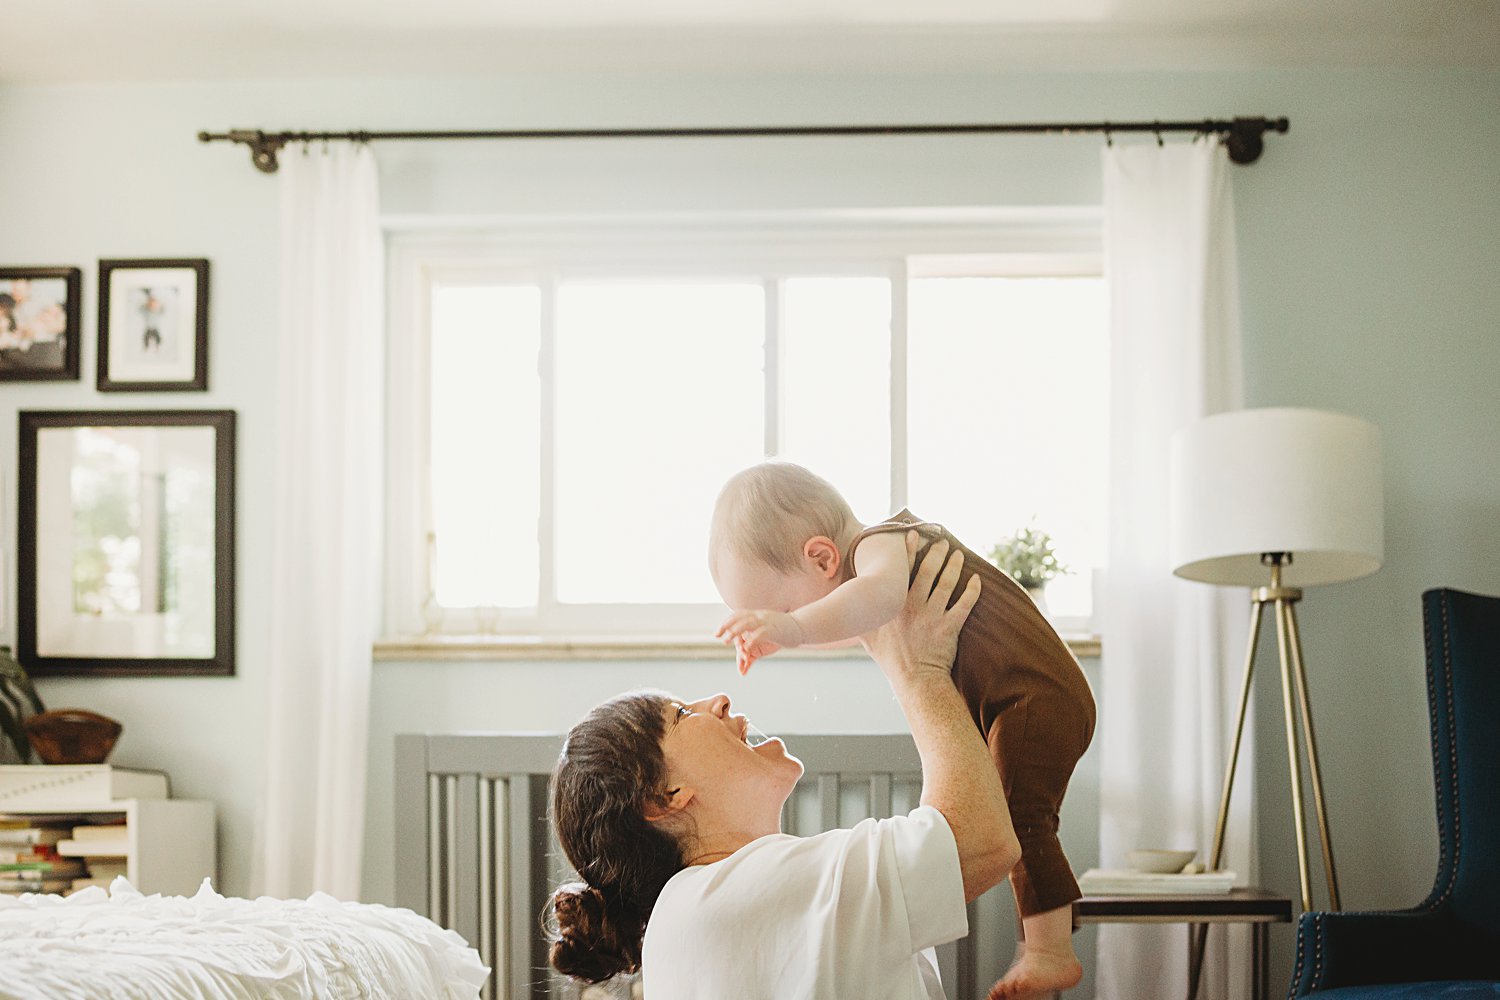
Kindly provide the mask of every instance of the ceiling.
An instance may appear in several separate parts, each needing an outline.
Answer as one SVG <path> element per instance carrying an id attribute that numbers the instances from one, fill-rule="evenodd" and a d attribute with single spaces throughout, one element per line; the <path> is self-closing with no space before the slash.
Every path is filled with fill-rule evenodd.
<path id="1" fill-rule="evenodd" d="M 280 77 L 450 75 L 532 71 L 917 72 L 994 70 L 1191 69 L 1281 66 L 1500 66 L 1500 3 L 1495 0 L 1048 0 L 1026 4 L 1014 0 L 404 0 L 0 0 L 0 80 L 37 82 Z"/>

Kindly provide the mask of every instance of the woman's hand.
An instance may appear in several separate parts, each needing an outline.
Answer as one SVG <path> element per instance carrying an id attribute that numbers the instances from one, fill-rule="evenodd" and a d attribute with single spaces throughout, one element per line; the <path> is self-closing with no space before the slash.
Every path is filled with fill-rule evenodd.
<path id="1" fill-rule="evenodd" d="M 979 596 L 981 585 L 979 575 L 973 575 L 956 603 L 949 609 L 947 605 L 957 583 L 963 560 L 962 551 L 949 556 L 948 542 L 939 539 L 929 548 L 909 588 L 906 603 L 894 619 L 861 638 L 861 642 L 893 683 L 925 672 L 940 671 L 946 676 L 951 669 L 956 652 L 958 635 Z M 908 563 L 913 562 L 921 541 L 916 531 L 909 531 L 906 537 Z"/>

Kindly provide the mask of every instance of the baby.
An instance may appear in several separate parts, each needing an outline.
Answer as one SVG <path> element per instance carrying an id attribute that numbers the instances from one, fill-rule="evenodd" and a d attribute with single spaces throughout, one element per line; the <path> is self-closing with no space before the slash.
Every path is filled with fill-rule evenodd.
<path id="1" fill-rule="evenodd" d="M 835 487 L 802 467 L 786 462 L 768 462 L 740 472 L 725 485 L 715 506 L 710 537 L 710 569 L 721 596 L 733 612 L 716 634 L 735 647 L 739 671 L 785 647 L 847 645 L 896 616 L 903 605 L 915 567 L 908 567 L 905 535 L 915 529 L 921 540 L 917 563 L 940 538 L 964 558 L 955 598 L 976 572 L 981 578 L 981 594 L 961 632 L 952 674 L 1001 776 L 1023 857 L 1010 876 L 1020 916 L 1023 942 L 1016 963 L 990 992 L 991 999 L 1044 997 L 1077 984 L 1083 972 L 1071 945 L 1071 902 L 1081 895 L 1057 836 L 1060 804 L 1075 765 L 1090 743 L 1095 723 L 1094 699 L 1077 661 L 1019 585 L 961 544 L 941 526 L 919 520 L 906 510 L 874 526 L 861 525 Z"/>

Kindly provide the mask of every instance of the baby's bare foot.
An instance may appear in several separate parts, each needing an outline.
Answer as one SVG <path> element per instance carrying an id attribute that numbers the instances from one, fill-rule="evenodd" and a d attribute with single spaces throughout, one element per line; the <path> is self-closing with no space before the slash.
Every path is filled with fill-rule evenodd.
<path id="1" fill-rule="evenodd" d="M 990 991 L 988 1000 L 1045 1000 L 1057 992 L 1076 986 L 1082 980 L 1082 966 L 1069 948 L 1067 953 L 1048 953 L 1029 947 L 1018 961 Z"/>

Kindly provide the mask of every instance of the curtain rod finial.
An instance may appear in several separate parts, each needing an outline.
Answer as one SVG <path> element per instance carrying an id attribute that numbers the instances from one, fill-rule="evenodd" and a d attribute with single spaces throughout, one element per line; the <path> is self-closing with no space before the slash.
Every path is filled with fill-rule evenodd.
<path id="1" fill-rule="evenodd" d="M 1223 141 L 1231 161 L 1237 164 L 1245 165 L 1255 163 L 1264 151 L 1264 131 L 1273 124 L 1262 118 L 1235 118 Z"/>

